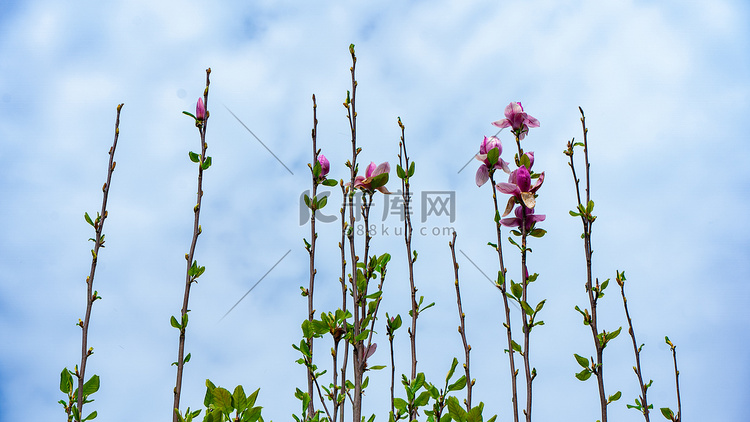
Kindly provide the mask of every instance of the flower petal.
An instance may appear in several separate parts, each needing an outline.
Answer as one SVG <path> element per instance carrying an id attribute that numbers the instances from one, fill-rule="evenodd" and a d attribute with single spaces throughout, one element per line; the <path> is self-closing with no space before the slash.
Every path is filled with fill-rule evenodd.
<path id="1" fill-rule="evenodd" d="M 505 194 L 520 195 L 521 191 L 519 190 L 518 186 L 512 183 L 509 183 L 501 182 L 496 184 L 496 189 L 500 192 Z"/>
<path id="2" fill-rule="evenodd" d="M 485 164 L 481 164 L 476 173 L 475 180 L 478 187 L 480 187 L 486 183 L 489 179 L 489 173 L 488 169 Z"/>

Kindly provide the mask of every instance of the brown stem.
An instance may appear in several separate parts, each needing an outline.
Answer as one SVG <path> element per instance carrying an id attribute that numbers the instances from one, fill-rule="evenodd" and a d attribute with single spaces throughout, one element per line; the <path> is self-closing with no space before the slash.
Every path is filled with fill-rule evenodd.
<path id="1" fill-rule="evenodd" d="M 496 249 L 498 256 L 503 282 L 498 285 L 502 295 L 505 313 L 505 323 L 503 324 L 506 330 L 511 378 L 513 411 L 514 422 L 518 422 L 518 405 L 517 382 L 517 371 L 515 368 L 513 342 L 512 337 L 510 315 L 510 309 L 508 304 L 507 291 L 505 277 L 507 271 L 504 265 L 502 250 L 502 237 L 499 211 L 494 179 L 494 169 L 490 169 L 490 180 L 492 184 L 492 192 L 495 211 L 495 220 L 497 239 L 497 245 Z"/>
<path id="2" fill-rule="evenodd" d="M 597 379 L 601 411 L 601 422 L 607 422 L 607 398 L 605 394 L 603 371 L 603 354 L 604 344 L 599 340 L 597 324 L 597 302 L 600 285 L 597 278 L 596 283 L 596 294 L 594 290 L 592 272 L 592 257 L 591 236 L 594 219 L 589 212 L 582 212 L 585 207 L 581 200 L 579 180 L 576 175 L 573 159 L 573 152 L 574 146 L 571 140 L 567 153 L 570 159 L 569 165 L 572 171 L 578 203 L 578 208 L 583 226 L 584 248 L 586 263 L 587 280 L 585 286 L 588 295 L 591 308 L 591 314 L 588 320 L 591 329 L 596 351 L 596 363 L 592 365 L 592 372 L 596 375 Z M 588 155 L 587 132 L 583 110 L 579 106 L 583 133 L 583 143 L 585 163 L 586 191 L 586 207 L 590 202 L 590 165 Z"/>
<path id="3" fill-rule="evenodd" d="M 360 320 L 360 295 L 357 284 L 357 266 L 358 258 L 356 254 L 354 239 L 354 226 L 355 220 L 353 199 L 355 192 L 354 188 L 357 166 L 357 156 L 359 152 L 356 143 L 356 92 L 357 82 L 355 78 L 356 56 L 355 56 L 353 44 L 350 48 L 352 60 L 351 72 L 352 90 L 345 104 L 351 132 L 352 150 L 352 158 L 350 165 L 351 180 L 348 197 L 350 232 L 348 236 L 352 271 L 350 281 L 352 287 L 353 307 L 353 317 L 354 321 L 352 334 L 353 350 L 354 393 L 353 402 L 353 422 L 360 422 L 361 416 L 362 376 L 360 356 L 365 354 L 362 348 L 362 341 L 353 341 L 361 333 Z M 369 228 L 365 226 L 367 232 Z"/>
<path id="4" fill-rule="evenodd" d="M 117 109 L 114 140 L 113 144 L 109 151 L 109 159 L 106 182 L 103 186 L 103 197 L 101 211 L 94 222 L 95 234 L 95 243 L 92 253 L 92 261 L 90 269 L 90 273 L 86 280 L 87 286 L 87 302 L 86 311 L 84 319 L 80 325 L 82 330 L 81 363 L 76 375 L 78 380 L 77 406 L 79 418 L 83 418 L 82 407 L 84 403 L 83 390 L 83 386 L 85 382 L 85 373 L 88 357 L 93 353 L 93 349 L 89 350 L 88 345 L 88 332 L 93 302 L 98 298 L 93 289 L 93 284 L 98 257 L 99 249 L 104 246 L 103 234 L 102 234 L 104 222 L 108 215 L 106 209 L 111 178 L 116 165 L 114 161 L 114 156 L 119 136 L 119 130 L 120 114 L 123 104 L 118 104 Z"/>
<path id="5" fill-rule="evenodd" d="M 467 390 L 467 396 L 465 402 L 465 404 L 467 411 L 471 410 L 472 387 L 473 387 L 475 381 L 471 379 L 470 372 L 470 353 L 471 347 L 467 342 L 465 332 L 465 315 L 462 309 L 462 305 L 459 282 L 459 266 L 456 260 L 455 251 L 455 245 L 457 234 L 454 230 L 453 234 L 453 238 L 449 245 L 451 253 L 454 271 L 457 304 L 460 324 L 458 330 L 461 336 L 465 354 L 465 361 L 464 366 Z"/>
<path id="6" fill-rule="evenodd" d="M 316 207 L 311 207 L 311 238 L 309 250 L 309 283 L 307 295 L 308 303 L 308 320 L 311 325 L 314 318 L 313 298 L 314 290 L 314 281 L 316 272 L 315 265 L 315 251 L 317 236 L 315 229 L 316 211 Z M 311 137 L 312 137 L 313 159 L 311 167 L 312 179 L 312 183 L 311 204 L 317 200 L 317 190 L 319 182 L 313 169 L 318 163 L 319 150 L 317 148 L 317 107 L 314 93 L 312 97 L 313 105 L 313 127 Z M 315 412 L 314 408 L 313 391 L 313 379 L 314 375 L 311 368 L 308 366 L 307 375 L 308 394 L 310 398 L 307 411 L 309 420 L 313 418 Z M 312 364 L 313 346 L 313 339 L 312 336 L 306 339 L 310 354 L 310 359 Z"/>
<path id="7" fill-rule="evenodd" d="M 417 370 L 416 335 L 417 321 L 419 314 L 418 304 L 416 298 L 417 287 L 415 287 L 414 274 L 414 260 L 412 246 L 412 233 L 413 231 L 411 219 L 410 201 L 411 197 L 410 190 L 410 179 L 409 175 L 410 161 L 407 152 L 405 138 L 405 127 L 399 117 L 398 122 L 401 132 L 401 141 L 398 146 L 400 150 L 398 155 L 399 163 L 406 175 L 401 181 L 402 185 L 402 193 L 404 216 L 404 237 L 406 248 L 409 275 L 411 298 L 411 314 L 412 318 L 409 330 L 411 349 L 411 382 L 416 378 Z M 413 413 L 409 415 L 411 421 L 417 418 L 416 408 Z"/>
<path id="8" fill-rule="evenodd" d="M 627 304 L 626 296 L 624 290 L 625 279 L 623 273 L 622 277 L 618 271 L 617 276 L 617 281 L 621 289 L 621 294 L 624 308 L 631 338 L 636 362 L 635 373 L 636 373 L 641 391 L 641 395 L 640 399 L 642 407 L 642 412 L 646 421 L 650 422 L 649 412 L 647 400 L 647 387 L 643 381 L 640 360 L 640 353 L 641 349 L 637 346 L 637 342 Z"/>
<path id="9" fill-rule="evenodd" d="M 197 203 L 194 209 L 194 226 L 193 235 L 189 252 L 186 256 L 187 264 L 185 287 L 183 301 L 183 305 L 181 311 L 181 327 L 180 331 L 178 352 L 176 385 L 174 389 L 173 418 L 173 422 L 179 422 L 179 409 L 184 363 L 184 349 L 186 324 L 182 323 L 187 317 L 190 288 L 195 279 L 190 276 L 190 269 L 194 260 L 194 255 L 198 237 L 201 232 L 199 221 L 203 192 L 202 188 L 203 168 L 203 164 L 206 159 L 207 144 L 205 140 L 206 135 L 207 121 L 210 115 L 208 109 L 208 95 L 209 89 L 211 68 L 206 69 L 206 86 L 204 90 L 204 106 L 206 110 L 205 118 L 198 127 L 201 140 L 201 152 L 198 173 Z"/>
<path id="10" fill-rule="evenodd" d="M 681 409 L 681 401 L 679 385 L 679 371 L 677 365 L 676 350 L 676 346 L 670 341 L 668 341 L 673 355 L 675 378 L 676 391 L 678 406 L 677 413 L 675 419 L 676 422 L 682 421 L 681 416 L 682 416 Z"/>
<path id="11" fill-rule="evenodd" d="M 345 391 L 346 375 L 346 370 L 348 358 L 349 342 L 345 340 L 343 363 L 341 367 L 341 383 L 337 384 L 337 376 L 338 342 L 335 343 L 334 355 L 333 360 L 334 410 L 332 422 L 336 422 L 338 413 L 341 408 L 339 422 L 343 422 L 344 418 L 344 410 L 343 412 L 344 401 L 339 402 L 339 386 L 342 395 Z M 341 226 L 341 239 L 339 243 L 339 247 L 341 252 L 341 274 L 340 279 L 342 294 L 342 311 L 346 314 L 347 306 L 346 264 L 345 247 L 346 234 L 347 226 L 345 216 L 347 203 L 345 199 L 340 210 Z M 342 180 L 340 186 L 343 198 L 347 198 L 347 192 Z M 347 322 L 345 318 L 343 322 L 345 330 Z"/>

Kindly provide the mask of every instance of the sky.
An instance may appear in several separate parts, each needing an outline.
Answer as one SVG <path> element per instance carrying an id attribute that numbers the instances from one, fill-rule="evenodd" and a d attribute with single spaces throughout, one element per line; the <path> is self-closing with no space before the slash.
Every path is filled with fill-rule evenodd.
<path id="1" fill-rule="evenodd" d="M 207 270 L 192 289 L 186 347 L 193 357 L 184 372 L 182 407 L 201 407 L 207 378 L 226 388 L 258 389 L 265 420 L 288 420 L 300 407 L 293 390 L 305 384 L 305 370 L 294 362 L 307 305 L 298 288 L 307 284 L 308 256 L 302 240 L 311 236 L 300 198 L 310 186 L 312 95 L 317 95 L 318 145 L 331 162 L 330 178 L 346 179 L 351 143 L 343 101 L 351 88 L 349 44 L 356 45 L 359 163 L 397 162 L 400 117 L 406 127 L 406 146 L 414 162 L 416 283 L 426 302 L 437 305 L 420 315 L 417 338 L 419 370 L 440 385 L 453 357 L 462 357 L 448 233 L 455 230 L 475 398 L 485 403 L 485 415 L 509 421 L 511 408 L 500 294 L 482 274 L 497 274 L 497 257 L 486 242 L 496 242 L 490 186 L 475 186 L 476 154 L 483 137 L 495 134 L 505 106 L 516 100 L 541 123 L 523 142 L 524 150 L 535 152 L 534 171 L 546 173 L 536 204 L 548 235 L 531 241 L 529 270 L 540 275 L 529 291 L 533 302 L 548 300 L 540 316 L 546 323 L 532 332 L 530 357 L 539 374 L 534 382 L 534 420 L 595 420 L 598 416 L 597 383 L 577 381 L 574 354 L 593 355 L 592 336 L 573 307 L 587 305 L 581 223 L 567 213 L 576 205 L 573 180 L 563 151 L 568 140 L 582 138 L 579 105 L 586 113 L 596 220 L 593 229 L 593 274 L 603 281 L 625 270 L 628 304 L 642 351 L 643 376 L 654 381 L 648 399 L 657 407 L 676 407 L 672 359 L 665 334 L 677 345 L 683 415 L 692 420 L 746 421 L 750 391 L 749 266 L 750 152 L 742 126 L 750 112 L 750 9 L 742 0 L 684 1 L 401 1 L 359 2 L 227 1 L 208 5 L 193 1 L 32 1 L 6 3 L 0 12 L 0 187 L 2 193 L 0 255 L 0 420 L 63 420 L 58 374 L 80 361 L 80 333 L 93 232 L 82 216 L 99 210 L 117 104 L 124 103 L 105 228 L 106 248 L 100 252 L 94 287 L 104 299 L 94 304 L 88 343 L 95 348 L 86 373 L 100 375 L 101 387 L 83 413 L 96 410 L 100 421 L 170 420 L 178 336 L 168 319 L 180 312 L 198 172 L 187 153 L 200 147 L 198 134 L 189 116 L 205 86 L 205 69 L 211 67 L 207 144 L 214 163 L 206 173 L 196 260 Z M 379 194 L 372 212 L 376 223 L 372 251 L 392 254 L 381 311 L 408 319 L 408 280 L 401 221 Z M 638 395 L 631 340 L 624 332 L 605 349 L 606 392 L 622 391 L 623 398 L 609 407 L 611 420 L 639 420 L 639 412 L 625 408 Z M 339 222 L 320 223 L 315 306 L 319 312 L 338 308 Z M 372 372 L 363 412 L 387 418 L 389 371 Z M 612 282 L 600 304 L 600 326 L 610 331 L 626 324 L 618 287 Z M 396 374 L 409 372 L 409 337 L 403 327 L 396 337 Z M 376 324 L 378 348 L 371 364 L 388 364 L 384 320 Z M 520 276 L 520 257 L 506 241 L 506 262 L 511 278 Z M 507 130 L 500 133 L 506 162 L 512 160 L 514 141 Z M 318 366 L 328 368 L 328 338 L 319 342 Z M 340 198 L 334 190 L 324 213 L 337 214 Z M 425 198 L 452 198 L 452 213 Z M 398 190 L 395 174 L 387 187 Z"/>

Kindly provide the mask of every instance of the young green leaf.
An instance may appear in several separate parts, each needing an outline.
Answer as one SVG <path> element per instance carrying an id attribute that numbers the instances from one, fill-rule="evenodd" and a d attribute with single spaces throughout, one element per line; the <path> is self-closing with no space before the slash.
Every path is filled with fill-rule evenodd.
<path id="1" fill-rule="evenodd" d="M 577 354 L 574 354 L 576 361 L 584 368 L 588 368 L 589 366 L 589 360 L 586 358 Z"/>
<path id="2" fill-rule="evenodd" d="M 200 161 L 200 155 L 192 151 L 190 151 L 189 154 L 190 160 L 195 163 L 199 163 Z"/>
<path id="3" fill-rule="evenodd" d="M 73 381 L 72 376 L 70 372 L 67 368 L 64 368 L 61 373 L 60 378 L 60 389 L 62 393 L 67 394 L 71 393 L 72 389 Z"/>
<path id="4" fill-rule="evenodd" d="M 85 397 L 94 393 L 97 392 L 100 386 L 100 380 L 98 375 L 93 375 L 88 381 L 84 383 L 82 391 L 84 396 Z"/>

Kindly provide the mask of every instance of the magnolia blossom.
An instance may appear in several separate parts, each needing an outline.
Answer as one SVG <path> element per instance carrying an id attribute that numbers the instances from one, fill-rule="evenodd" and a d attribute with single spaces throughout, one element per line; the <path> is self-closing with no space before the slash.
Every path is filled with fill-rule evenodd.
<path id="1" fill-rule="evenodd" d="M 478 169 L 475 178 L 476 184 L 480 187 L 488 181 L 489 177 L 489 171 L 490 167 L 497 169 L 501 169 L 507 173 L 510 171 L 507 163 L 499 157 L 502 152 L 502 145 L 500 140 L 496 136 L 487 137 L 485 136 L 480 148 L 479 154 L 475 155 L 476 159 L 483 162 Z M 495 148 L 498 148 L 498 158 L 494 166 L 489 162 L 488 153 Z"/>
<path id="2" fill-rule="evenodd" d="M 544 180 L 544 172 L 542 172 L 534 185 L 531 185 L 531 177 L 529 171 L 526 166 L 522 166 L 510 173 L 509 179 L 507 183 L 497 183 L 496 188 L 500 193 L 510 194 L 514 196 L 511 200 L 516 199 L 528 208 L 533 209 L 535 205 L 534 193 L 540 188 Z M 509 200 L 508 206 L 504 215 L 509 214 L 512 204 Z"/>
<path id="3" fill-rule="evenodd" d="M 195 116 L 197 120 L 201 121 L 205 120 L 206 114 L 205 106 L 204 105 L 203 98 L 199 96 L 196 107 L 196 116 Z"/>
<path id="4" fill-rule="evenodd" d="M 546 215 L 540 214 L 534 214 L 534 208 L 526 208 L 522 206 L 515 207 L 514 215 L 517 217 L 500 219 L 500 223 L 504 226 L 509 227 L 520 227 L 524 218 L 523 213 L 525 208 L 525 230 L 528 232 L 536 222 L 544 221 L 546 219 Z M 526 273 L 526 277 L 528 278 L 528 273 Z"/>
<path id="5" fill-rule="evenodd" d="M 388 174 L 390 171 L 390 166 L 388 162 L 382 163 L 376 167 L 375 163 L 371 162 L 367 168 L 364 176 L 356 176 L 354 186 L 356 188 L 371 191 L 376 189 L 385 194 L 391 193 L 384 186 L 388 180 Z"/>
<path id="6" fill-rule="evenodd" d="M 511 102 L 505 109 L 504 113 L 506 118 L 492 123 L 494 125 L 501 128 L 511 127 L 513 131 L 520 139 L 524 139 L 530 127 L 539 127 L 540 125 L 538 120 L 524 112 L 520 102 Z"/>
<path id="7" fill-rule="evenodd" d="M 330 165 L 329 161 L 323 154 L 319 154 L 318 157 L 318 164 L 319 162 L 321 168 L 319 176 L 320 180 L 325 179 L 326 175 L 328 174 L 330 169 Z"/>

